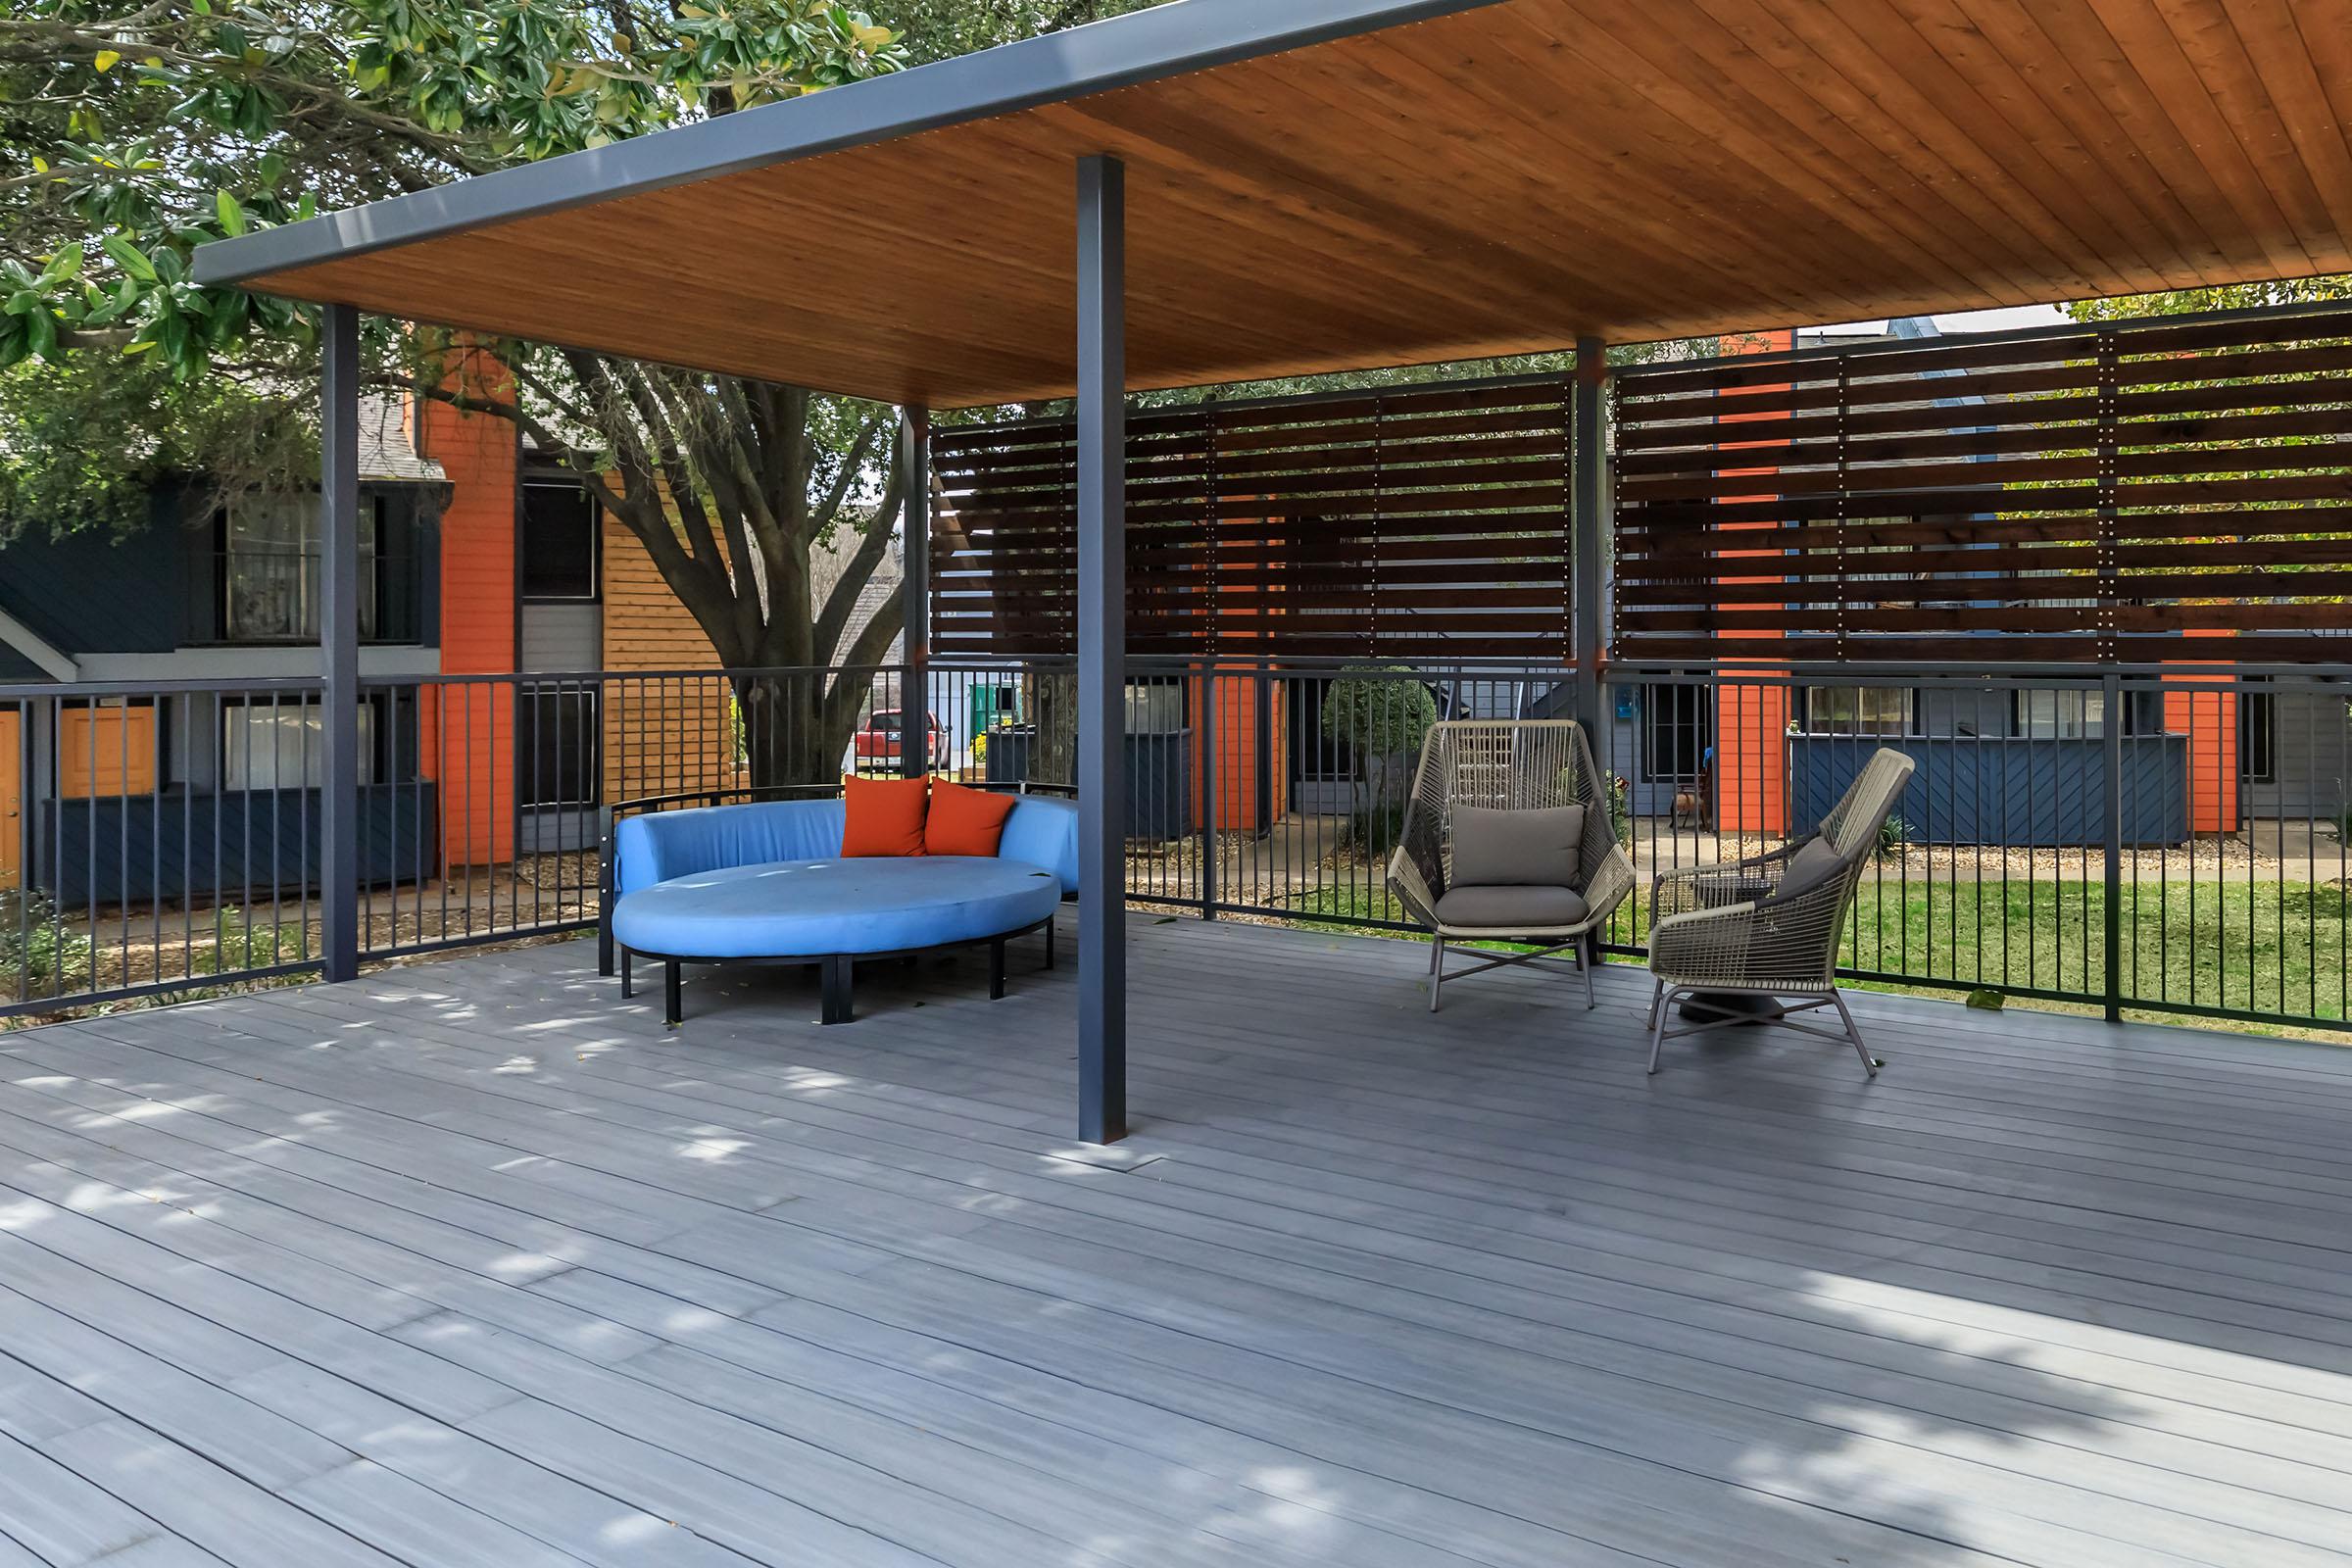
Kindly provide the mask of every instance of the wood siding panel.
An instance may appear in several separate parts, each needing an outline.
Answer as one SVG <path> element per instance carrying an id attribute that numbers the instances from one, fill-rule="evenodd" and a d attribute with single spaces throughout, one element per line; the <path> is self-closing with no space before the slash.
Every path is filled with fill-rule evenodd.
<path id="1" fill-rule="evenodd" d="M 718 676 L 673 672 L 717 671 L 721 662 L 709 637 L 663 579 L 640 539 L 618 520 L 601 512 L 603 575 L 602 668 L 612 673 L 604 684 L 603 784 L 606 804 L 699 789 L 723 787 L 739 781 L 734 756 L 731 693 Z"/>

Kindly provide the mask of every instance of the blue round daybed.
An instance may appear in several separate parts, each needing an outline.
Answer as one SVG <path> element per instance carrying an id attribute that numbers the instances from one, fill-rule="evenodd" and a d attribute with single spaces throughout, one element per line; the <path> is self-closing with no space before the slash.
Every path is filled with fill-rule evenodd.
<path id="1" fill-rule="evenodd" d="M 991 999 L 1004 995 L 1005 941 L 1043 928 L 1053 966 L 1053 913 L 1077 881 L 1077 812 L 1069 802 L 1024 796 L 1006 816 L 997 857 L 843 858 L 845 807 L 839 798 L 774 801 L 650 812 L 618 820 L 612 839 L 607 933 L 618 956 L 626 996 L 632 956 L 663 964 L 665 1019 L 675 1025 L 682 1016 L 682 967 L 689 963 L 816 963 L 822 976 L 822 1022 L 851 1019 L 855 962 L 986 943 L 991 947 Z"/>

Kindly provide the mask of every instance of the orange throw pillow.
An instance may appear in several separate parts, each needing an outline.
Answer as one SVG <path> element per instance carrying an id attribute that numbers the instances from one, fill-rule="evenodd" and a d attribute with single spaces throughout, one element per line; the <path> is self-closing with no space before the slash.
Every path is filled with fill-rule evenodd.
<path id="1" fill-rule="evenodd" d="M 943 781 L 935 785 L 924 829 L 924 852 L 929 856 L 997 857 L 1004 823 L 1017 802 L 1014 797 Z"/>
<path id="2" fill-rule="evenodd" d="M 844 776 L 845 827 L 842 856 L 848 858 L 906 857 L 923 855 L 929 778 L 876 779 Z"/>

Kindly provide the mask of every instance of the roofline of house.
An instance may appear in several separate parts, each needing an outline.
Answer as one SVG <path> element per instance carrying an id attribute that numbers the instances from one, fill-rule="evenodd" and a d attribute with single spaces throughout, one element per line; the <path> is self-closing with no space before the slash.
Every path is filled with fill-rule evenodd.
<path id="1" fill-rule="evenodd" d="M 74 658 L 41 636 L 14 614 L 0 608 L 0 640 L 38 667 L 53 680 L 68 682 L 79 679 L 81 668 Z"/>

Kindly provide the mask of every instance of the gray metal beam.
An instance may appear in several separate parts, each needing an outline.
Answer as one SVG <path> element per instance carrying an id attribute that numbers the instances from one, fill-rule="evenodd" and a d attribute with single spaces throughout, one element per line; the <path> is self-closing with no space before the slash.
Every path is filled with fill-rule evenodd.
<path id="1" fill-rule="evenodd" d="M 928 410 L 911 404 L 902 411 L 901 443 L 904 494 L 902 607 L 906 691 L 901 694 L 902 760 L 906 777 L 920 776 L 930 770 L 929 665 L 932 652 L 928 572 L 931 541 L 931 481 Z"/>
<path id="2" fill-rule="evenodd" d="M 1577 344 L 1571 414 L 1572 439 L 1570 515 L 1572 536 L 1573 634 L 1575 715 L 1585 726 L 1596 757 L 1606 756 L 1599 677 L 1605 625 L 1604 589 L 1606 536 L 1609 530 L 1603 405 L 1607 371 L 1604 347 L 1598 339 L 1583 338 Z"/>
<path id="3" fill-rule="evenodd" d="M 359 936 L 360 611 L 358 404 L 360 374 L 357 311 L 347 305 L 322 307 L 320 592 L 319 628 L 322 662 L 322 724 L 325 754 L 321 795 L 321 947 L 325 980 L 337 981 L 357 978 Z"/>
<path id="4" fill-rule="evenodd" d="M 1079 161 L 1077 176 L 1077 564 L 1078 638 L 1077 784 L 1079 812 L 1079 973 L 1080 1138 L 1089 1143 L 1113 1143 L 1125 1133 L 1125 701 L 1124 400 L 1125 386 L 1124 168 L 1116 159 L 1095 155 Z"/>
<path id="5" fill-rule="evenodd" d="M 202 246 L 194 259 L 198 282 L 226 284 L 438 236 L 851 148 L 1498 3 L 1491 0 L 1188 0 L 771 105 Z"/>

